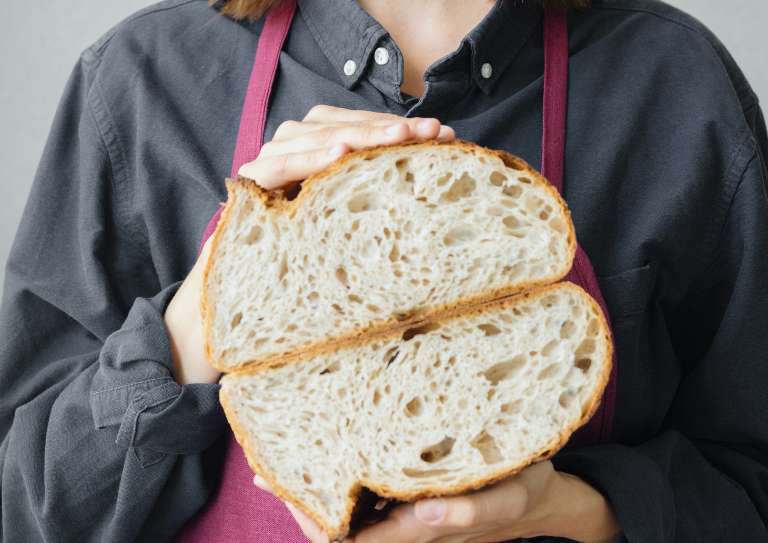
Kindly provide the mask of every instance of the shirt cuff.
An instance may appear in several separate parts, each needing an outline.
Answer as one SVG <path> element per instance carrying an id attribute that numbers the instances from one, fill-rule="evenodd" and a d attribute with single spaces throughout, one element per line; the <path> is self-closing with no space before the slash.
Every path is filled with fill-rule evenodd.
<path id="1" fill-rule="evenodd" d="M 167 455 L 194 454 L 205 451 L 226 429 L 226 420 L 218 400 L 219 384 L 190 384 L 182 386 L 175 382 L 172 373 L 172 355 L 163 317 L 165 309 L 182 282 L 178 282 L 168 287 L 152 298 L 137 298 L 122 327 L 107 338 L 100 354 L 99 367 L 92 384 L 90 401 L 96 429 L 119 426 L 116 438 L 116 444 L 133 450 L 143 467 L 147 467 L 163 460 Z"/>
<path id="2" fill-rule="evenodd" d="M 623 533 L 621 540 L 631 543 L 673 543 L 675 535 L 675 505 L 673 492 L 667 479 L 660 466 L 644 455 L 631 447 L 613 444 L 563 450 L 552 459 L 555 469 L 578 476 L 590 484 L 604 495 L 614 509 Z"/>

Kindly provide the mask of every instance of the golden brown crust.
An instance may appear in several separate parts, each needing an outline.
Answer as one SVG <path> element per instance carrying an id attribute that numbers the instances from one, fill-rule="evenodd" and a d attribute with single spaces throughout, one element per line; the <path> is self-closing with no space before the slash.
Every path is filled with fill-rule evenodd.
<path id="1" fill-rule="evenodd" d="M 603 371 L 594 393 L 583 408 L 582 416 L 576 423 L 565 429 L 549 444 L 537 453 L 515 466 L 504 468 L 484 478 L 447 488 L 435 487 L 409 492 L 378 485 L 375 481 L 364 479 L 354 484 L 347 501 L 346 512 L 341 526 L 329 526 L 302 501 L 280 486 L 271 474 L 259 464 L 257 453 L 251 449 L 246 431 L 241 428 L 226 393 L 226 387 L 221 388 L 220 401 L 237 440 L 245 452 L 250 467 L 268 481 L 274 493 L 282 499 L 290 502 L 317 522 L 329 535 L 330 540 L 341 539 L 346 536 L 354 507 L 363 486 L 382 497 L 409 502 L 429 497 L 454 495 L 478 489 L 516 474 L 532 464 L 550 458 L 563 447 L 574 432 L 589 421 L 597 410 L 612 370 L 613 348 L 610 328 L 599 304 L 582 287 L 566 281 L 533 289 L 507 298 L 490 301 L 470 308 L 455 308 L 453 312 L 443 314 L 439 320 L 443 321 L 469 317 L 490 310 L 507 307 L 535 297 L 540 297 L 555 289 L 568 288 L 575 290 L 590 303 L 594 313 L 598 315 L 601 331 L 607 347 L 602 365 Z M 246 368 L 225 376 L 222 381 L 233 380 L 242 375 L 251 375 L 272 368 L 275 364 Z M 377 332 L 375 337 L 380 340 L 398 336 L 410 325 L 402 325 L 396 328 Z M 336 345 L 330 350 L 335 351 L 372 340 L 375 336 L 368 336 L 342 345 Z M 280 365 L 305 359 L 311 355 L 303 353 L 283 361 Z"/>
<path id="2" fill-rule="evenodd" d="M 568 207 L 556 188 L 522 159 L 506 152 L 486 148 L 467 141 L 440 142 L 435 140 L 419 143 L 408 143 L 390 146 L 380 146 L 347 154 L 324 170 L 311 176 L 304 181 L 301 191 L 295 200 L 288 200 L 282 191 L 267 191 L 252 181 L 241 177 L 227 181 L 228 203 L 235 201 L 243 191 L 262 201 L 267 208 L 292 216 L 311 192 L 314 185 L 339 172 L 354 160 L 374 158 L 384 153 L 412 147 L 451 146 L 474 154 L 493 155 L 501 159 L 505 165 L 518 171 L 524 171 L 532 182 L 546 189 L 560 206 L 568 228 L 568 258 L 563 273 L 537 280 L 491 290 L 447 304 L 430 308 L 403 319 L 390 318 L 372 322 L 366 326 L 332 338 L 325 338 L 322 342 L 308 343 L 295 347 L 293 351 L 300 350 L 304 355 L 322 352 L 330 347 L 345 345 L 365 335 L 377 334 L 393 328 L 398 328 L 405 324 L 413 324 L 426 319 L 437 319 L 460 308 L 506 297 L 539 286 L 553 283 L 565 277 L 570 270 L 575 256 L 576 246 L 576 236 Z M 228 226 L 231 205 L 227 205 L 215 232 L 211 256 L 204 272 L 204 286 L 201 298 L 201 309 L 203 316 L 205 352 L 211 366 L 220 371 L 234 371 L 244 367 L 261 365 L 272 366 L 292 356 L 291 352 L 271 354 L 234 365 L 228 364 L 214 356 L 209 341 L 213 324 L 212 308 L 207 299 L 208 274 L 215 260 L 214 255 L 222 232 Z"/>

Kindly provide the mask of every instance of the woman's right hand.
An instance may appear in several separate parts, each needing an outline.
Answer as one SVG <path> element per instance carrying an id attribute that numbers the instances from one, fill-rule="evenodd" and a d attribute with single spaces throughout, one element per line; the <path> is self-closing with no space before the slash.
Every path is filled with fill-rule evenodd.
<path id="1" fill-rule="evenodd" d="M 422 141 L 430 139 L 451 140 L 456 137 L 453 129 L 440 123 L 436 118 L 406 118 L 391 114 L 341 108 L 323 105 L 319 105 L 312 108 L 302 121 L 286 121 L 279 126 L 271 141 L 263 145 L 258 157 L 240 168 L 239 175 L 253 180 L 265 189 L 287 188 L 321 170 L 349 151 L 408 141 Z"/>
<path id="2" fill-rule="evenodd" d="M 348 151 L 412 140 L 421 141 L 429 139 L 451 140 L 455 137 L 454 130 L 433 118 L 405 118 L 389 114 L 339 108 L 328 106 L 314 106 L 302 121 L 286 121 L 279 126 L 272 140 L 263 146 L 257 159 L 240 168 L 240 174 L 255 181 L 266 189 L 286 188 L 323 169 Z M 171 345 L 175 377 L 180 384 L 216 382 L 221 374 L 210 366 L 204 352 L 202 325 L 199 307 L 203 281 L 203 272 L 210 250 L 210 240 L 207 241 L 195 265 L 167 307 L 164 318 Z"/>

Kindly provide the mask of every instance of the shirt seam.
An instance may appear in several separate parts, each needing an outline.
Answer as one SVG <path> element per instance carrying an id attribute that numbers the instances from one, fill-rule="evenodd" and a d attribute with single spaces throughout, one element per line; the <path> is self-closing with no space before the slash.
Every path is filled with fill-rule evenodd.
<path id="1" fill-rule="evenodd" d="M 169 375 L 165 377 L 160 377 L 148 379 L 127 384 L 113 387 L 97 391 L 92 391 L 90 395 L 95 396 L 102 394 L 105 394 L 128 388 L 133 388 L 145 384 L 157 381 L 174 381 Z"/>
<path id="2" fill-rule="evenodd" d="M 114 121 L 103 99 L 97 76 L 94 72 L 92 85 L 88 92 L 88 110 L 99 134 L 99 139 L 107 154 L 107 161 L 110 173 L 109 180 L 114 197 L 115 211 L 115 218 L 114 223 L 118 230 L 126 230 L 126 242 L 130 244 L 143 255 L 149 256 L 145 244 L 139 243 L 136 238 L 143 239 L 147 236 L 138 228 L 129 226 L 128 218 L 123 208 L 124 204 L 123 186 L 127 184 L 127 170 L 124 147 L 117 131 L 114 127 Z"/>
<path id="3" fill-rule="evenodd" d="M 752 137 L 748 134 L 734 149 L 725 178 L 726 189 L 719 200 L 718 220 L 713 223 L 713 227 L 705 242 L 704 249 L 709 258 L 701 260 L 706 264 L 701 267 L 701 271 L 691 281 L 689 291 L 694 292 L 701 279 L 707 277 L 712 267 L 716 264 L 720 251 L 726 227 L 734 201 L 741 187 L 745 177 L 745 173 L 758 155 Z"/>
<path id="4" fill-rule="evenodd" d="M 100 56 L 104 49 L 109 43 L 120 28 L 127 24 L 147 16 L 171 10 L 196 2 L 198 0 L 179 0 L 169 6 L 149 6 L 129 16 L 121 21 L 108 31 L 87 49 L 97 56 Z"/>

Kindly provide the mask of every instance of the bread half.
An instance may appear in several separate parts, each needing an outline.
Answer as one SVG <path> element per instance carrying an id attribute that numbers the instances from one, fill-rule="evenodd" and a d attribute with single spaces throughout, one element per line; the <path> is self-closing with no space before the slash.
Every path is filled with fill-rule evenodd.
<path id="1" fill-rule="evenodd" d="M 566 282 L 529 291 L 520 295 L 445 314 L 438 320 L 404 325 L 333 347 L 328 345 L 310 355 L 298 355 L 224 376 L 220 396 L 227 416 L 253 470 L 268 480 L 277 496 L 294 504 L 321 525 L 333 540 L 341 540 L 348 532 L 351 514 L 363 486 L 383 497 L 409 501 L 424 497 L 454 494 L 476 489 L 516 473 L 533 462 L 553 455 L 594 412 L 610 373 L 612 350 L 609 329 L 597 303 L 579 287 Z"/>
<path id="2" fill-rule="evenodd" d="M 571 267 L 576 244 L 570 213 L 556 190 L 520 158 L 465 142 L 438 143 L 434 142 L 383 147 L 349 154 L 328 169 L 306 180 L 297 199 L 288 201 L 282 193 L 262 191 L 254 182 L 242 179 L 228 182 L 229 198 L 214 236 L 212 254 L 205 272 L 203 303 L 205 344 L 208 358 L 218 370 L 229 371 L 249 364 L 258 365 L 299 351 L 309 352 L 321 346 L 422 319 L 451 308 L 494 299 L 562 279 Z"/>

